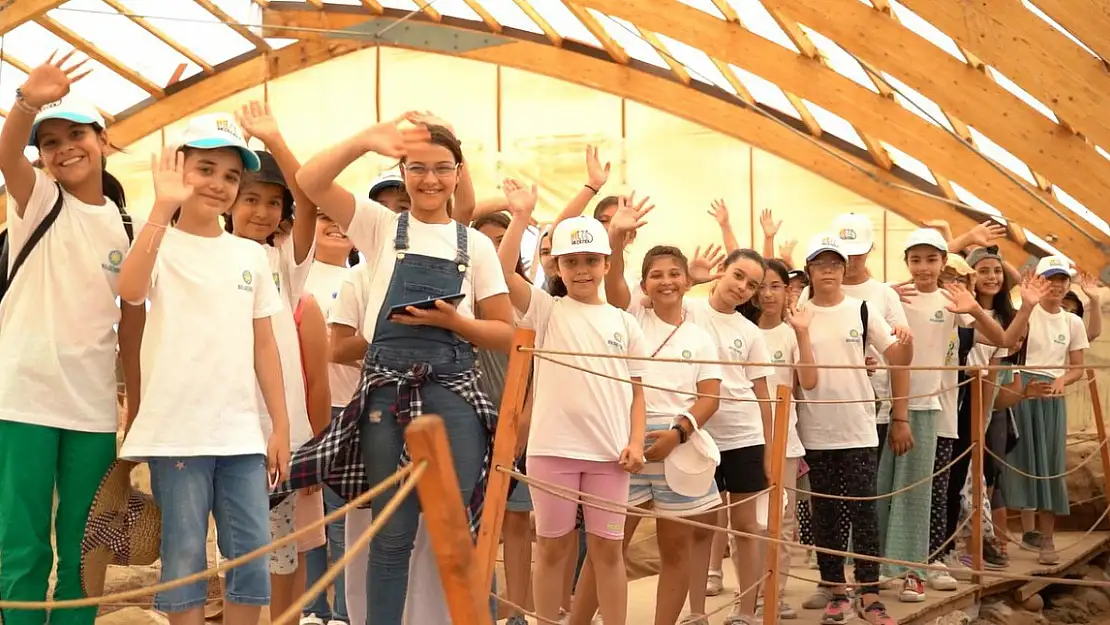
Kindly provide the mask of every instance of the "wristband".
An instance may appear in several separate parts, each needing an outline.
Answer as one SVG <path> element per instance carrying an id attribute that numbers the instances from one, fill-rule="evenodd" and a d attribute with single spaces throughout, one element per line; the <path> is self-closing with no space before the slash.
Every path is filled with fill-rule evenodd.
<path id="1" fill-rule="evenodd" d="M 676 424 L 670 429 L 677 431 L 679 435 L 680 440 L 680 444 L 686 443 L 688 439 L 688 436 L 684 429 L 681 425 Z"/>
<path id="2" fill-rule="evenodd" d="M 595 188 L 588 184 L 587 183 L 584 187 L 591 190 L 595 195 L 599 194 L 599 189 Z"/>
<path id="3" fill-rule="evenodd" d="M 907 418 L 903 419 L 899 419 L 891 417 L 891 422 L 894 422 L 909 423 L 909 419 Z"/>

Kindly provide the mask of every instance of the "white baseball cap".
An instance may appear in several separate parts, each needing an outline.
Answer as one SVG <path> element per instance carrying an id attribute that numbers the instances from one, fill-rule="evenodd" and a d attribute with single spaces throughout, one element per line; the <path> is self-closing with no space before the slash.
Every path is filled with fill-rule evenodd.
<path id="1" fill-rule="evenodd" d="M 839 237 L 832 234 L 822 233 L 812 237 L 806 250 L 805 262 L 808 263 L 822 253 L 827 252 L 834 252 L 846 262 L 848 261 L 848 255 L 843 248 L 843 240 Z"/>
<path id="2" fill-rule="evenodd" d="M 180 146 L 202 149 L 234 148 L 240 152 L 246 171 L 258 171 L 261 166 L 259 157 L 247 145 L 245 134 L 231 114 L 223 113 L 213 113 L 192 118 L 189 122 L 179 141 Z"/>
<path id="3" fill-rule="evenodd" d="M 719 449 L 711 436 L 702 429 L 696 429 L 685 443 L 678 445 L 664 460 L 664 474 L 667 486 L 677 494 L 689 497 L 698 497 L 706 495 L 715 478 L 715 473 L 721 458 Z"/>
<path id="4" fill-rule="evenodd" d="M 404 188 L 404 180 L 398 169 L 392 169 L 384 172 L 372 183 L 368 195 L 371 199 L 375 199 L 375 196 L 382 191 L 389 188 Z"/>
<path id="5" fill-rule="evenodd" d="M 904 252 L 914 247 L 922 245 L 932 247 L 944 253 L 949 252 L 947 243 L 942 234 L 938 231 L 932 228 L 921 228 L 910 233 L 904 246 Z"/>
<path id="6" fill-rule="evenodd" d="M 873 249 L 873 227 L 869 218 L 865 215 L 854 213 L 846 213 L 838 216 L 834 219 L 831 230 L 841 241 L 840 249 L 848 256 L 856 256 L 866 254 Z"/>
<path id="7" fill-rule="evenodd" d="M 60 100 L 43 106 L 36 116 L 32 126 L 29 146 L 37 146 L 37 129 L 43 121 L 54 119 L 62 119 L 81 124 L 96 124 L 102 129 L 106 127 L 105 120 L 96 107 L 92 103 L 74 95 L 70 94 Z"/>
<path id="8" fill-rule="evenodd" d="M 1074 277 L 1075 271 L 1068 260 L 1061 256 L 1052 255 L 1042 258 L 1037 264 L 1035 271 L 1037 275 L 1047 278 L 1057 275 L 1066 275 L 1070 277 Z"/>
<path id="9" fill-rule="evenodd" d="M 587 216 L 567 218 L 557 225 L 552 235 L 552 244 L 551 255 L 556 257 L 566 255 L 580 253 L 588 253 L 610 255 L 612 251 L 609 240 L 609 235 L 604 225 L 595 218 Z"/>

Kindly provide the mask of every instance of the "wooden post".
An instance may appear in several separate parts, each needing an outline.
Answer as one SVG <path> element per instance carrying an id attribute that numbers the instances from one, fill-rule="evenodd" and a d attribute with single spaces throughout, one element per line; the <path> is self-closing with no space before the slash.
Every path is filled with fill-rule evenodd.
<path id="1" fill-rule="evenodd" d="M 971 478 L 974 510 L 971 511 L 971 534 L 969 548 L 974 573 L 972 578 L 973 584 L 981 584 L 982 580 L 978 572 L 983 571 L 983 546 L 984 522 L 991 523 L 992 519 L 984 519 L 982 513 L 985 494 L 983 486 L 985 431 L 987 410 L 983 372 L 979 369 L 969 370 L 971 389 L 970 395 L 971 407 L 970 413 L 971 447 L 970 474 Z"/>
<path id="2" fill-rule="evenodd" d="M 782 539 L 782 526 L 784 507 L 786 496 L 783 479 L 789 432 L 789 415 L 792 398 L 792 388 L 780 384 L 777 388 L 775 403 L 771 447 L 764 453 L 769 453 L 771 458 L 770 475 L 772 480 L 768 503 L 767 536 Z M 790 548 L 774 542 L 768 542 L 767 557 L 768 578 L 763 582 L 763 625 L 778 625 L 779 588 L 779 551 Z"/>
<path id="3" fill-rule="evenodd" d="M 1091 397 L 1092 407 L 1098 440 L 1100 444 L 1100 452 L 1103 469 L 1104 504 L 1110 507 L 1110 449 L 1105 443 L 1107 437 L 1106 426 L 1094 369 L 1087 369 L 1086 373 Z"/>
<path id="4" fill-rule="evenodd" d="M 505 380 L 494 443 L 491 472 L 489 477 L 477 544 L 477 567 L 486 590 L 491 589 L 511 477 L 496 467 L 512 468 L 515 458 L 518 428 L 532 372 L 533 352 L 519 349 L 534 347 L 535 331 L 527 329 L 517 329 L 514 334 Z"/>
<path id="5" fill-rule="evenodd" d="M 405 439 L 413 462 L 426 461 L 428 468 L 416 486 L 431 545 L 436 557 L 440 577 L 453 625 L 492 625 L 489 597 L 491 585 L 481 579 L 479 568 L 474 565 L 475 554 L 457 475 L 455 470 L 443 420 L 436 415 L 423 415 L 410 423 L 405 430 Z"/>

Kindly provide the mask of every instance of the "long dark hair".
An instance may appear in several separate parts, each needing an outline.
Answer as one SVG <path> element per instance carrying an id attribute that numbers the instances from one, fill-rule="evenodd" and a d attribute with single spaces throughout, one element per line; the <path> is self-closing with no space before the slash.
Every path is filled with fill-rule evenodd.
<path id="1" fill-rule="evenodd" d="M 102 165 L 102 191 L 103 195 L 115 203 L 121 210 L 126 208 L 126 197 L 124 189 L 119 180 L 107 170 L 107 155 L 102 153 L 101 163 Z M 105 132 L 104 127 L 97 123 L 87 124 L 98 136 L 102 136 Z M 119 152 L 123 152 L 123 149 L 106 140 L 107 147 Z M 36 140 L 36 149 L 40 148 Z M 45 168 L 45 162 L 42 167 Z"/>
<path id="2" fill-rule="evenodd" d="M 790 270 L 784 260 L 776 258 L 765 259 L 765 272 L 772 271 L 776 273 L 787 286 L 789 283 Z M 762 312 L 758 299 L 758 295 L 754 295 L 748 303 L 752 306 L 742 305 L 736 310 L 754 323 L 758 323 Z"/>
<path id="3" fill-rule="evenodd" d="M 1015 286 L 1009 274 L 1003 264 L 1002 281 L 1000 289 L 992 298 L 991 307 L 994 315 L 1003 329 L 1007 329 L 1016 317 L 1016 312 L 1010 294 Z M 1020 349 L 1001 359 L 1005 364 L 1020 364 L 1024 362 L 1026 351 L 1026 341 L 1022 341 Z M 999 257 L 999 263 L 1005 263 Z"/>
<path id="4" fill-rule="evenodd" d="M 723 264 L 723 268 L 727 270 L 728 267 L 742 259 L 746 258 L 755 262 L 766 272 L 768 266 L 767 262 L 762 255 L 753 249 L 747 248 L 739 248 L 729 253 L 726 258 Z M 736 311 L 755 323 L 758 319 L 760 312 L 756 301 L 757 297 L 754 294 L 748 301 L 736 307 Z"/>
<path id="5" fill-rule="evenodd" d="M 480 217 L 472 222 L 471 227 L 475 230 L 480 230 L 483 226 L 491 225 L 502 228 L 507 230 L 512 220 L 507 213 L 502 212 L 498 212 Z M 524 267 L 523 259 L 518 257 L 515 269 L 515 272 L 531 284 Z"/>

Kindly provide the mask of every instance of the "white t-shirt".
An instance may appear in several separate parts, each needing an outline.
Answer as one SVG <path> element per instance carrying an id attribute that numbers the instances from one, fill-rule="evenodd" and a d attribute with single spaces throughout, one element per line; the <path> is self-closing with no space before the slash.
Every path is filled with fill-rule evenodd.
<path id="1" fill-rule="evenodd" d="M 635 317 L 643 331 L 645 354 L 661 359 L 717 360 L 717 351 L 708 332 L 691 322 L 685 322 L 676 327 L 662 320 L 651 310 L 643 308 L 635 297 L 628 310 Z M 714 364 L 668 362 L 654 359 L 642 362 L 644 383 L 656 386 L 689 392 L 696 392 L 698 383 L 704 380 L 721 380 L 723 375 L 722 366 Z M 670 426 L 674 418 L 691 407 L 697 401 L 697 396 L 644 388 L 648 423 L 654 426 Z"/>
<path id="2" fill-rule="evenodd" d="M 1038 304 L 1030 315 L 1025 362 L 1034 366 L 1027 371 L 1048 376 L 1055 379 L 1065 374 L 1066 370 L 1052 368 L 1068 364 L 1070 352 L 1090 348 L 1085 326 L 1081 318 L 1062 309 L 1056 313 L 1049 313 Z"/>
<path id="3" fill-rule="evenodd" d="M 958 439 L 958 399 L 959 391 L 958 382 L 959 372 L 955 370 L 945 370 L 941 372 L 941 388 L 945 389 L 939 397 L 940 405 L 940 417 L 936 423 L 936 434 L 938 438 Z M 957 329 L 953 329 L 948 343 L 943 366 L 957 366 L 959 362 L 959 333 Z"/>
<path id="4" fill-rule="evenodd" d="M 704 428 L 713 438 L 721 451 L 764 445 L 770 439 L 770 433 L 764 433 L 761 409 L 753 389 L 753 381 L 771 376 L 774 368 L 767 366 L 723 366 L 722 396 L 742 401 L 722 400 L 717 412 Z M 684 305 L 688 319 L 707 330 L 717 348 L 717 359 L 722 361 L 767 363 L 771 360 L 762 333 L 757 326 L 739 313 L 722 314 L 710 306 L 708 299 L 688 299 Z"/>
<path id="5" fill-rule="evenodd" d="M 337 301 L 341 289 L 351 269 L 344 266 L 338 266 L 316 261 L 312 265 L 306 284 L 306 289 L 314 297 L 321 309 L 325 318 L 328 318 Z M 359 382 L 359 369 L 350 366 L 334 363 L 329 361 L 329 380 L 332 403 L 332 407 L 346 407 L 352 398 Z M 357 316 L 352 322 L 356 328 L 359 318 Z M 330 339 L 330 326 L 328 334 Z"/>
<path id="6" fill-rule="evenodd" d="M 0 420 L 85 432 L 114 433 L 118 430 L 116 400 L 116 324 L 121 320 L 116 290 L 119 270 L 129 245 L 118 207 L 108 199 L 103 206 L 87 205 L 66 192 L 60 214 L 20 270 L 0 306 Z M 18 216 L 16 201 L 8 195 L 9 271 L 25 241 L 52 208 L 57 198 L 57 185 L 43 172 L 36 169 L 34 186 L 23 217 Z M 143 226 L 135 224 L 134 233 Z"/>
<path id="7" fill-rule="evenodd" d="M 368 342 L 373 342 L 379 313 L 386 296 L 395 265 L 397 253 L 393 248 L 399 215 L 367 198 L 357 198 L 355 212 L 346 234 L 358 249 L 367 256 L 375 270 L 371 275 L 360 274 L 360 279 L 367 280 L 364 317 L 358 329 Z M 490 239 L 469 226 L 467 244 L 469 259 L 469 265 L 460 291 L 466 296 L 457 306 L 458 313 L 473 318 L 474 303 L 509 292 L 496 251 Z M 456 223 L 452 221 L 445 224 L 426 224 L 409 214 L 408 253 L 454 261 L 457 255 L 457 238 Z M 379 274 L 383 279 L 368 279 Z"/>
<path id="8" fill-rule="evenodd" d="M 891 328 L 899 326 L 905 327 L 908 325 L 900 297 L 891 286 L 869 277 L 865 282 L 854 285 L 842 285 L 842 292 L 849 297 L 868 302 L 871 310 L 877 310 Z M 888 369 L 878 369 L 869 377 L 877 398 L 887 398 L 891 396 L 890 378 Z M 890 423 L 891 401 L 880 401 L 877 422 L 881 424 Z M 867 355 L 875 358 L 880 365 L 888 364 L 882 354 L 870 347 Z M 809 299 L 810 289 L 805 288 L 799 299 L 799 306 Z"/>
<path id="9" fill-rule="evenodd" d="M 969 315 L 949 312 L 946 308 L 950 302 L 939 289 L 930 293 L 921 293 L 911 298 L 903 306 L 909 326 L 913 334 L 914 342 L 912 366 L 943 367 L 951 337 L 957 327 L 970 327 L 974 321 Z M 943 388 L 941 370 L 911 370 L 910 375 L 910 396 L 919 396 L 909 400 L 909 410 L 941 410 L 939 392 Z"/>
<path id="10" fill-rule="evenodd" d="M 199 237 L 169 227 L 165 234 L 151 275 L 150 306 L 142 348 L 142 400 L 138 414 L 119 456 L 135 460 L 152 457 L 245 455 L 266 453 L 266 441 L 259 419 L 260 410 L 254 359 L 254 319 L 273 318 L 283 309 L 265 253 L 258 243 L 226 233 L 216 237 Z"/>
<path id="11" fill-rule="evenodd" d="M 809 450 L 825 450 L 875 447 L 879 444 L 874 406 L 875 392 L 864 369 L 822 369 L 818 370 L 818 384 L 811 390 L 801 389 L 803 399 L 823 401 L 850 401 L 856 403 L 824 404 L 808 404 L 799 416 L 799 432 L 802 443 Z M 809 333 L 816 363 L 827 365 L 864 365 L 866 352 L 862 337 L 861 300 L 847 297 L 836 306 L 824 307 L 808 302 L 802 306 L 814 311 Z M 868 323 L 866 333 L 866 345 L 882 353 L 896 340 L 891 334 L 892 328 L 868 301 Z"/>
<path id="12" fill-rule="evenodd" d="M 770 362 L 777 364 L 786 364 L 793 365 L 799 358 L 797 335 L 794 329 L 787 323 L 782 323 L 769 330 L 761 329 L 770 355 Z M 797 431 L 798 415 L 796 402 L 791 401 L 790 406 L 788 424 L 788 437 L 786 458 L 799 458 L 806 454 Z M 769 392 L 773 395 L 777 386 L 785 386 L 795 389 L 795 370 L 789 367 L 775 367 L 767 379 Z"/>
<path id="13" fill-rule="evenodd" d="M 644 377 L 644 360 L 560 356 L 535 359 L 534 406 L 528 441 L 529 455 L 609 462 L 618 460 L 630 437 L 633 386 L 621 380 Z M 584 353 L 604 353 L 647 357 L 644 335 L 632 314 L 606 304 L 583 304 L 569 297 L 556 298 L 533 286 L 530 304 L 521 321 L 521 326 L 536 329 L 536 348 Z M 551 359 L 617 378 L 612 379 L 557 364 Z"/>

